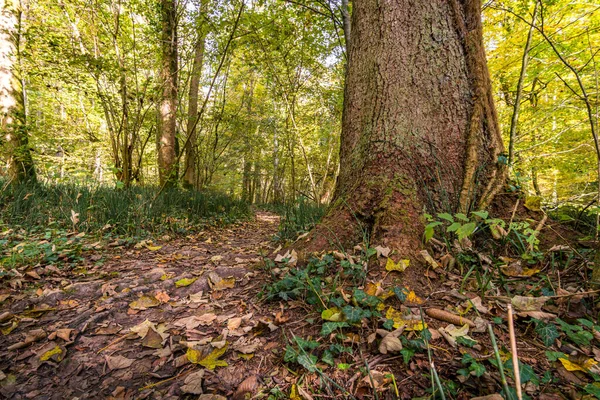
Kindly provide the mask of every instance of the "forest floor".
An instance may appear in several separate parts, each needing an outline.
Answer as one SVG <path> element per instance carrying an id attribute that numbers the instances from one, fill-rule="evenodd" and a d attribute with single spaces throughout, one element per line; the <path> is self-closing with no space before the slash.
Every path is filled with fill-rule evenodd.
<path id="1" fill-rule="evenodd" d="M 280 333 L 276 321 L 281 312 L 276 304 L 266 305 L 256 299 L 264 284 L 256 267 L 269 252 L 278 224 L 278 216 L 259 212 L 255 219 L 220 229 L 206 230 L 200 234 L 166 241 L 139 244 L 133 248 L 114 246 L 87 253 L 80 267 L 73 270 L 60 270 L 52 266 L 24 271 L 22 278 L 10 280 L 0 291 L 1 304 L 0 311 L 4 335 L 0 336 L 1 395 L 12 399 L 29 398 L 177 398 L 183 393 L 218 393 L 230 397 L 244 379 L 266 373 L 265 355 L 278 345 Z M 207 344 L 212 342 L 212 348 L 228 352 L 222 357 L 217 355 L 202 368 L 192 364 L 186 354 L 186 343 Z"/>
<path id="2" fill-rule="evenodd" d="M 34 398 L 72 398 L 153 399 L 198 398 L 205 400 L 256 398 L 306 400 L 317 398 L 441 398 L 431 375 L 433 360 L 448 398 L 469 399 L 475 395 L 501 393 L 502 387 L 496 355 L 501 359 L 508 382 L 512 387 L 512 363 L 505 305 L 511 302 L 517 312 L 517 345 L 525 398 L 552 399 L 600 398 L 598 367 L 600 330 L 595 319 L 594 291 L 582 288 L 589 263 L 571 240 L 563 238 L 554 222 L 547 221 L 543 230 L 554 232 L 534 270 L 507 258 L 505 267 L 495 268 L 488 256 L 473 249 L 468 254 L 480 259 L 481 271 L 459 271 L 446 265 L 427 270 L 417 288 L 397 287 L 400 264 L 390 266 L 384 248 L 375 249 L 366 256 L 386 269 L 387 280 L 379 274 L 361 275 L 366 285 L 352 287 L 360 255 L 334 254 L 295 269 L 293 255 L 273 263 L 279 216 L 259 211 L 254 218 L 222 228 L 208 228 L 198 234 L 125 244 L 118 242 L 89 245 L 77 265 L 68 269 L 46 264 L 18 269 L 0 283 L 0 397 L 13 399 Z M 441 241 L 430 247 L 435 260 L 448 260 Z M 492 323 L 499 349 L 494 352 L 487 326 Z M 430 315 L 431 308 L 441 309 L 457 318 Z"/>

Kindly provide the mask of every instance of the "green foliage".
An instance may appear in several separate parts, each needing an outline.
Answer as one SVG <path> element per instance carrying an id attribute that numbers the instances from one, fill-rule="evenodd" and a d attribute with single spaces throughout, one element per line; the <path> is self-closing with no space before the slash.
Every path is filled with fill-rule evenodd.
<path id="1" fill-rule="evenodd" d="M 260 207 L 277 213 L 281 216 L 281 220 L 276 240 L 285 241 L 295 240 L 299 234 L 307 232 L 319 222 L 325 213 L 325 207 L 317 205 L 308 201 L 308 200 L 300 196 L 294 203 L 288 204 L 263 205 Z"/>

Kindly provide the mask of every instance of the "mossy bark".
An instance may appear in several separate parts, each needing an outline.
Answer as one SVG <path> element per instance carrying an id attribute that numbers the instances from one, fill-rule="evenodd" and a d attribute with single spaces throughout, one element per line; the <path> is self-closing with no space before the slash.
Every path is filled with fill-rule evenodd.
<path id="1" fill-rule="evenodd" d="M 464 211 L 487 206 L 504 181 L 505 167 L 497 161 L 503 149 L 494 106 L 483 45 L 480 0 L 434 0 L 427 2 L 362 0 L 353 4 L 352 29 L 342 128 L 340 159 L 341 166 L 333 201 L 323 222 L 314 229 L 306 250 L 322 250 L 333 245 L 352 246 L 368 236 L 372 242 L 385 244 L 398 251 L 399 256 L 413 258 L 422 246 L 421 241 L 424 225 L 423 212 Z"/>

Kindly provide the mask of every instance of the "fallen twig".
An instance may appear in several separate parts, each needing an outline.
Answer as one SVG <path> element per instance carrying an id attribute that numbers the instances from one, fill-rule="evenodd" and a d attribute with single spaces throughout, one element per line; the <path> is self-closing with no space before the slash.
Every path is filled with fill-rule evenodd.
<path id="1" fill-rule="evenodd" d="M 111 342 L 106 346 L 97 351 L 97 354 L 99 354 L 107 349 L 112 346 L 122 341 L 127 339 L 128 338 L 133 337 L 137 334 L 134 332 L 130 332 L 116 339 Z"/>
<path id="2" fill-rule="evenodd" d="M 517 396 L 518 400 L 522 400 L 522 392 L 518 359 L 516 340 L 514 329 L 513 313 L 512 304 L 508 304 L 507 308 L 508 318 L 509 331 L 510 343 L 511 349 L 515 383 Z"/>
<path id="3" fill-rule="evenodd" d="M 469 319 L 463 317 L 458 315 L 456 315 L 444 310 L 434 308 L 430 308 L 425 310 L 425 312 L 429 317 L 450 323 L 461 326 L 466 324 L 470 327 L 476 327 L 475 323 Z"/>

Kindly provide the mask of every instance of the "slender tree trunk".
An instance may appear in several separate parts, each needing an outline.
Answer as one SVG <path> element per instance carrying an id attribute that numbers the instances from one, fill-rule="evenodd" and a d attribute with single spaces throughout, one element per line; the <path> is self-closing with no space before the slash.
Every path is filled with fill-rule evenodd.
<path id="1" fill-rule="evenodd" d="M 423 212 L 470 210 L 486 207 L 504 183 L 506 167 L 497 160 L 503 148 L 495 110 L 483 44 L 480 0 L 432 0 L 427 2 L 362 0 L 353 2 L 352 27 L 340 150 L 340 171 L 331 207 L 321 224 L 316 227 L 305 250 L 329 249 L 334 242 L 349 246 L 362 242 L 364 235 L 397 251 L 397 257 L 408 258 L 419 263 L 418 253 L 424 228 Z"/>
<path id="2" fill-rule="evenodd" d="M 23 11 L 21 2 L 14 0 L 8 0 L 0 10 L 0 144 L 5 141 L 8 159 L 8 172 L 12 183 L 17 183 L 36 180 L 36 174 L 29 144 L 27 122 L 27 105 L 25 73 L 22 62 L 23 30 Z"/>
<path id="3" fill-rule="evenodd" d="M 523 54 L 520 74 L 517 86 L 510 127 L 509 136 L 509 147 L 508 164 L 511 169 L 514 162 L 514 148 L 517 135 L 518 121 L 521 103 L 523 89 L 529 58 L 529 54 L 539 4 L 539 0 L 536 0 L 531 23 L 529 29 L 525 47 Z"/>
<path id="4" fill-rule="evenodd" d="M 341 0 L 341 10 L 342 22 L 345 39 L 346 47 L 346 51 L 348 52 L 351 35 L 351 20 L 349 6 L 349 0 Z"/>
<path id="5" fill-rule="evenodd" d="M 178 69 L 177 50 L 177 5 L 176 0 L 161 0 L 162 46 L 160 77 L 162 96 L 159 106 L 159 119 L 157 148 L 158 152 L 158 164 L 160 184 L 167 186 L 176 186 L 177 180 L 175 164 L 176 160 L 176 122 L 177 100 L 177 73 Z"/>
<path id="6" fill-rule="evenodd" d="M 196 186 L 197 178 L 196 162 L 197 154 L 197 136 L 199 89 L 199 84 L 201 79 L 205 45 L 206 30 L 202 19 L 206 16 L 206 5 L 208 0 L 204 0 L 200 6 L 201 14 L 199 25 L 197 31 L 198 36 L 195 47 L 193 64 L 191 73 L 189 95 L 188 115 L 187 124 L 187 134 L 189 138 L 185 150 L 186 153 L 183 182 L 184 187 L 191 188 Z"/>

